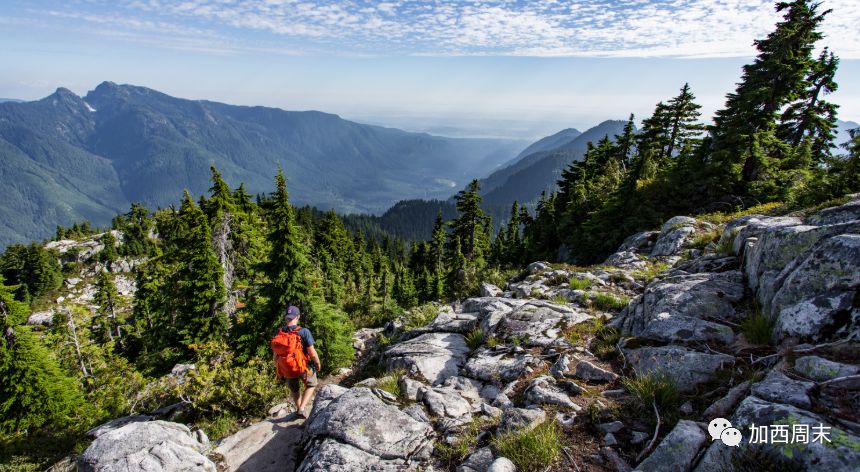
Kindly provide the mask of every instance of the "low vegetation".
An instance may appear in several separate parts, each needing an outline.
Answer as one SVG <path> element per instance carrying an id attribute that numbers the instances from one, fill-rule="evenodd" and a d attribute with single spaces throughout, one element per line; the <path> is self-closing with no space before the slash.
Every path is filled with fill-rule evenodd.
<path id="1" fill-rule="evenodd" d="M 570 289 L 575 290 L 585 290 L 591 287 L 593 283 L 592 280 L 587 279 L 583 278 L 571 277 L 569 280 L 569 285 Z"/>
<path id="2" fill-rule="evenodd" d="M 760 309 L 757 309 L 745 320 L 741 324 L 741 331 L 748 342 L 755 345 L 767 345 L 771 343 L 775 323 L 773 319 L 761 313 Z"/>
<path id="3" fill-rule="evenodd" d="M 471 330 L 466 334 L 465 338 L 466 342 L 470 349 L 475 350 L 486 343 L 486 337 L 483 331 L 480 327 L 476 327 Z"/>
<path id="4" fill-rule="evenodd" d="M 589 295 L 588 300 L 589 306 L 603 311 L 616 310 L 620 310 L 627 306 L 630 301 L 628 297 L 621 295 L 616 295 L 603 292 L 593 293 Z"/>
<path id="5" fill-rule="evenodd" d="M 453 469 L 461 464 L 470 453 L 474 452 L 479 443 L 478 438 L 481 433 L 489 428 L 494 424 L 494 420 L 482 417 L 473 420 L 469 423 L 461 428 L 456 440 L 451 444 L 441 441 L 435 444 L 435 453 L 445 465 Z"/>
<path id="6" fill-rule="evenodd" d="M 651 412 L 655 405 L 663 418 L 663 422 L 667 423 L 666 418 L 672 418 L 677 416 L 677 411 L 680 404 L 680 394 L 677 386 L 669 376 L 664 374 L 649 374 L 638 376 L 634 378 L 625 379 L 623 383 L 625 388 L 636 398 L 638 405 L 643 411 Z"/>
<path id="7" fill-rule="evenodd" d="M 562 449 L 561 435 L 556 421 L 549 420 L 529 430 L 519 430 L 500 435 L 493 440 L 493 446 L 499 451 L 500 455 L 509 459 L 516 465 L 517 470 L 528 471 L 539 471 L 546 470 L 558 461 Z"/>

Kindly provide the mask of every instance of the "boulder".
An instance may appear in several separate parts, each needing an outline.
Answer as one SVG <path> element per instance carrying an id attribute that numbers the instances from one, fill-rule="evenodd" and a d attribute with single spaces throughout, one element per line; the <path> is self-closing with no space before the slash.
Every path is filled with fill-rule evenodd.
<path id="1" fill-rule="evenodd" d="M 631 252 L 641 252 L 653 246 L 660 234 L 660 231 L 646 231 L 631 235 L 624 240 L 619 247 L 616 252 L 630 251 Z"/>
<path id="2" fill-rule="evenodd" d="M 441 309 L 439 314 L 426 328 L 427 331 L 434 332 L 443 332 L 466 333 L 473 329 L 478 323 L 478 313 L 456 313 L 448 307 Z"/>
<path id="3" fill-rule="evenodd" d="M 637 466 L 635 470 L 645 472 L 658 472 L 670 470 L 684 471 L 690 469 L 698 452 L 708 441 L 708 435 L 694 422 L 686 420 L 681 420 L 646 459 Z"/>
<path id="4" fill-rule="evenodd" d="M 545 271 L 551 268 L 550 263 L 545 261 L 538 261 L 532 263 L 527 266 L 526 270 L 532 275 L 540 273 Z"/>
<path id="5" fill-rule="evenodd" d="M 133 415 L 131 416 L 126 416 L 114 419 L 91 429 L 86 432 L 85 436 L 95 439 L 104 434 L 126 425 L 130 423 L 150 421 L 154 418 L 148 415 Z"/>
<path id="6" fill-rule="evenodd" d="M 506 383 L 517 379 L 533 371 L 543 365 L 543 361 L 526 352 L 511 354 L 504 352 L 496 352 L 486 349 L 482 349 L 475 353 L 465 364 L 463 372 L 466 376 L 486 382 L 499 382 Z"/>
<path id="7" fill-rule="evenodd" d="M 470 455 L 463 464 L 456 468 L 456 472 L 486 472 L 494 461 L 494 456 L 490 447 L 484 447 L 479 449 Z"/>
<path id="8" fill-rule="evenodd" d="M 613 266 L 628 269 L 635 269 L 644 268 L 648 263 L 645 257 L 631 251 L 620 251 L 611 255 L 604 261 L 604 265 L 609 266 Z"/>
<path id="9" fill-rule="evenodd" d="M 162 421 L 131 422 L 119 428 L 106 432 L 95 439 L 78 459 L 78 469 L 83 472 L 110 471 L 126 471 L 130 472 L 160 470 L 183 471 L 216 471 L 216 465 L 205 456 L 210 446 L 200 442 L 187 426 L 181 424 Z"/>
<path id="10" fill-rule="evenodd" d="M 221 463 L 228 471 L 245 472 L 271 472 L 295 469 L 295 451 L 299 445 L 302 435 L 304 419 L 295 416 L 270 419 L 255 423 L 221 440 L 213 452 L 221 456 Z"/>
<path id="11" fill-rule="evenodd" d="M 410 461 L 403 459 L 384 459 L 366 452 L 349 444 L 345 444 L 332 439 L 324 439 L 311 443 L 306 449 L 306 454 L 305 458 L 298 468 L 296 472 L 314 472 L 318 471 L 339 472 L 371 471 L 388 472 L 401 472 L 423 470 L 420 463 Z"/>
<path id="12" fill-rule="evenodd" d="M 536 405 L 555 405 L 578 410 L 581 408 L 572 401 L 568 395 L 556 386 L 552 377 L 546 376 L 541 376 L 532 380 L 524 392 L 527 401 Z"/>
<path id="13" fill-rule="evenodd" d="M 854 365 L 844 364 L 832 361 L 816 356 L 806 356 L 798 358 L 795 362 L 794 369 L 805 377 L 819 382 L 846 376 L 860 374 L 860 367 Z"/>
<path id="14" fill-rule="evenodd" d="M 546 420 L 546 413 L 540 409 L 509 408 L 503 411 L 502 417 L 500 422 L 499 429 L 502 432 L 517 430 L 531 430 Z"/>
<path id="15" fill-rule="evenodd" d="M 735 361 L 734 357 L 722 354 L 703 353 L 676 346 L 665 346 L 663 347 L 645 347 L 624 351 L 627 361 L 632 367 L 637 376 L 652 374 L 664 375 L 673 381 L 678 389 L 683 392 L 688 392 L 693 390 L 699 385 L 712 380 L 715 372 L 720 368 L 732 366 Z"/>
<path id="16" fill-rule="evenodd" d="M 339 395 L 322 408 L 315 407 L 305 426 L 305 438 L 309 441 L 332 439 L 349 445 L 382 459 L 409 459 L 422 454 L 431 443 L 433 431 L 430 425 L 417 420 L 395 407 L 382 402 L 368 388 L 353 388 Z"/>
<path id="17" fill-rule="evenodd" d="M 623 336 L 635 336 L 658 341 L 675 343 L 716 342 L 723 344 L 731 344 L 734 339 L 732 328 L 718 322 L 723 320 L 735 323 L 740 322 L 740 315 L 733 305 L 743 299 L 744 291 L 742 274 L 737 270 L 719 273 L 707 273 L 675 276 L 656 281 L 650 284 L 642 295 L 633 300 L 621 313 L 619 322 Z"/>
<path id="18" fill-rule="evenodd" d="M 487 472 L 516 472 L 516 466 L 511 460 L 504 457 L 499 457 L 493 462 L 487 470 Z"/>
<path id="19" fill-rule="evenodd" d="M 771 458 L 774 462 L 773 467 L 780 467 L 780 462 L 788 462 L 793 470 L 855 471 L 860 463 L 860 437 L 835 427 L 824 418 L 814 413 L 792 406 L 767 401 L 754 396 L 748 396 L 738 407 L 735 413 L 730 419 L 733 426 L 742 432 L 743 439 L 738 448 L 727 447 L 718 441 L 714 441 L 705 453 L 696 468 L 696 472 L 706 472 L 716 470 L 726 470 L 738 459 L 749 461 L 748 467 L 757 467 L 762 456 Z M 788 429 L 789 443 L 767 444 L 750 444 L 752 426 L 760 426 L 781 425 Z M 809 425 L 809 443 L 790 443 L 793 425 Z M 830 442 L 819 440 L 813 442 L 813 429 L 822 426 L 827 429 Z"/>
<path id="20" fill-rule="evenodd" d="M 682 216 L 677 216 L 670 219 L 663 224 L 655 245 L 651 252 L 651 257 L 677 255 L 682 248 L 689 240 L 695 232 L 695 227 L 698 222 L 693 218 Z"/>
<path id="21" fill-rule="evenodd" d="M 383 328 L 361 328 L 353 333 L 353 346 L 355 350 L 361 352 L 366 350 L 375 344 L 379 334 L 383 331 Z"/>
<path id="22" fill-rule="evenodd" d="M 752 393 L 758 397 L 767 401 L 778 402 L 793 405 L 800 408 L 809 409 L 812 405 L 808 393 L 815 385 L 813 382 L 805 382 L 792 379 L 777 370 L 771 370 L 765 378 L 761 381 L 752 385 Z"/>
<path id="23" fill-rule="evenodd" d="M 411 375 L 420 375 L 432 384 L 441 384 L 446 378 L 456 375 L 463 364 L 470 349 L 461 334 L 453 333 L 428 333 L 418 337 L 398 344 L 387 350 L 384 354 L 386 364 L 389 369 L 403 368 Z"/>
<path id="24" fill-rule="evenodd" d="M 527 301 L 510 298 L 482 297 L 480 298 L 470 298 L 464 301 L 462 305 L 462 312 L 479 313 L 480 325 L 482 331 L 486 334 L 492 333 L 498 324 L 506 314 L 510 313 L 513 309 L 527 303 Z"/>
<path id="25" fill-rule="evenodd" d="M 461 418 L 465 416 L 471 416 L 472 408 L 471 404 L 461 396 L 452 387 L 421 387 L 417 393 L 417 401 L 423 403 L 427 408 L 430 413 L 437 417 Z"/>
<path id="26" fill-rule="evenodd" d="M 594 318 L 580 309 L 564 305 L 558 305 L 544 301 L 534 300 L 520 306 L 505 315 L 498 324 L 496 331 L 497 336 L 507 339 L 517 338 L 523 340 L 530 346 L 546 346 L 556 341 L 561 335 L 561 326 L 577 324 Z"/>
<path id="27" fill-rule="evenodd" d="M 426 387 L 426 384 L 404 376 L 399 379 L 399 385 L 404 395 L 408 400 L 413 401 L 417 401 L 418 392 L 421 388 Z"/>
<path id="28" fill-rule="evenodd" d="M 823 225 L 831 225 L 860 220 L 860 194 L 854 194 L 849 196 L 850 200 L 845 204 L 838 206 L 824 209 L 817 213 L 806 218 L 806 224 L 822 226 Z"/>
<path id="29" fill-rule="evenodd" d="M 592 382 L 596 382 L 603 383 L 615 381 L 619 376 L 617 374 L 601 368 L 588 361 L 580 361 L 576 366 L 573 376 L 580 379 Z"/>
<path id="30" fill-rule="evenodd" d="M 53 323 L 54 313 L 52 309 L 47 311 L 35 312 L 30 315 L 27 320 L 27 325 L 32 325 L 51 326 Z"/>
<path id="31" fill-rule="evenodd" d="M 791 337 L 813 341 L 820 341 L 840 334 L 845 335 L 860 325 L 860 311 L 854 305 L 860 282 L 860 234 L 842 234 L 822 241 L 810 250 L 785 278 L 765 310 L 776 318 L 775 334 L 778 338 Z"/>
<path id="32" fill-rule="evenodd" d="M 480 293 L 482 297 L 500 297 L 503 295 L 503 291 L 498 287 L 492 284 L 483 281 L 480 285 Z"/>

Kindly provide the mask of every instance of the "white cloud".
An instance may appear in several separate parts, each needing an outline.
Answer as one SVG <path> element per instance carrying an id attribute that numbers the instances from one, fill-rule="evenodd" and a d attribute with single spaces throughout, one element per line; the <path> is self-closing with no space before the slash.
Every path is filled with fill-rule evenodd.
<path id="1" fill-rule="evenodd" d="M 106 18 L 116 20 L 115 24 L 139 33 L 154 33 L 159 30 L 185 37 L 199 33 L 206 38 L 214 30 L 233 37 L 240 44 L 250 32 L 255 35 L 255 44 L 264 41 L 275 47 L 307 48 L 343 54 L 486 55 L 647 57 L 703 57 L 750 56 L 754 54 L 752 39 L 764 37 L 781 17 L 774 10 L 774 0 L 657 0 L 506 1 L 406 0 L 375 2 L 364 0 L 332 0 L 320 1 L 286 0 L 128 0 L 117 3 L 101 0 L 99 14 L 53 12 L 97 23 Z M 856 0 L 824 0 L 822 7 L 834 9 L 824 23 L 825 41 L 841 58 L 860 58 L 860 2 Z"/>

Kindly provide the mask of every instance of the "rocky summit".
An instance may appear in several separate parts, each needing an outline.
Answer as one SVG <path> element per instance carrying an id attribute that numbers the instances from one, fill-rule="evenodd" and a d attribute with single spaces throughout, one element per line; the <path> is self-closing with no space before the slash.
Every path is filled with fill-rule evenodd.
<path id="1" fill-rule="evenodd" d="M 422 327 L 406 329 L 395 321 L 383 330 L 362 330 L 355 343 L 383 367 L 373 376 L 326 385 L 319 390 L 309 419 L 284 424 L 290 439 L 271 433 L 278 423 L 250 426 L 266 432 L 242 450 L 238 437 L 223 439 L 219 454 L 206 456 L 209 444 L 180 425 L 142 418 L 101 433 L 77 462 L 83 470 L 216 470 L 245 470 L 258 449 L 273 449 L 271 441 L 282 441 L 277 458 L 291 453 L 290 461 L 254 462 L 256 470 L 283 470 L 288 465 L 300 471 L 509 471 L 529 465 L 528 434 L 553 458 L 548 470 L 686 471 L 741 470 L 856 470 L 860 464 L 860 303 L 860 195 L 845 204 L 811 213 L 777 217 L 750 214 L 718 225 L 686 217 L 672 218 L 657 231 L 633 235 L 602 265 L 585 268 L 537 262 L 502 288 L 483 283 L 481 296 L 438 308 L 437 318 Z M 741 439 L 734 448 L 714 436 L 708 425 L 721 417 L 740 431 Z M 827 435 L 797 440 L 790 432 L 808 429 Z M 710 243 L 700 244 L 702 234 L 716 235 Z M 786 437 L 775 435 L 770 431 L 790 431 Z"/>

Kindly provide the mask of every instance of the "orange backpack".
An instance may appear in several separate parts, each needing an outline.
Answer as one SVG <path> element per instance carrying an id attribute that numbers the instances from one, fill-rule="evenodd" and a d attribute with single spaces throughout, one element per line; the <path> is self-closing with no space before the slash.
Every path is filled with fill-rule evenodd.
<path id="1" fill-rule="evenodd" d="M 277 376 L 281 378 L 297 378 L 305 374 L 307 371 L 308 358 L 303 349 L 301 338 L 297 332 L 302 328 L 298 327 L 292 331 L 286 332 L 281 329 L 271 342 L 271 347 L 276 357 L 276 368 Z"/>

